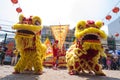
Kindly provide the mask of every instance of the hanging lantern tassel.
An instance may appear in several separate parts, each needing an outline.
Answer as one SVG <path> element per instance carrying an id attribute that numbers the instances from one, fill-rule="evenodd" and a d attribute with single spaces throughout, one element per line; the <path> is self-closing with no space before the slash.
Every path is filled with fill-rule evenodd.
<path id="1" fill-rule="evenodd" d="M 11 0 L 11 1 L 13 4 L 17 4 L 18 2 L 18 0 Z"/>
<path id="2" fill-rule="evenodd" d="M 112 9 L 113 13 L 118 13 L 120 9 L 118 8 L 120 7 L 115 7 Z"/>
<path id="3" fill-rule="evenodd" d="M 106 18 L 106 20 L 109 20 L 113 17 L 111 15 L 107 15 Z"/>
<path id="4" fill-rule="evenodd" d="M 23 12 L 21 11 L 23 10 L 19 7 L 15 9 L 17 10 L 16 11 L 19 13 Z"/>

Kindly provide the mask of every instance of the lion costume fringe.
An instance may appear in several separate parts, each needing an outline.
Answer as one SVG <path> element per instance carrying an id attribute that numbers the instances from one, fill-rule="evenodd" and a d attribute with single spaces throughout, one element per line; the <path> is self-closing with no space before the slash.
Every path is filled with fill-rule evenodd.
<path id="1" fill-rule="evenodd" d="M 40 33 L 42 29 L 41 23 L 41 19 L 37 16 L 30 16 L 30 18 L 27 18 L 22 15 L 20 15 L 19 18 L 19 23 L 18 23 L 14 25 L 13 26 L 12 28 L 16 30 L 17 30 L 15 36 L 16 47 L 20 52 L 20 58 L 18 62 L 17 63 L 14 68 L 15 69 L 15 73 L 14 71 L 15 75 L 17 73 L 23 72 L 26 69 L 32 69 L 32 67 L 33 67 L 36 74 L 42 74 L 43 66 L 43 61 L 45 58 L 46 50 L 46 46 L 43 44 L 42 43 L 40 40 L 41 39 L 40 35 L 41 35 Z"/>
<path id="2" fill-rule="evenodd" d="M 95 22 L 91 20 L 85 21 L 86 20 L 81 20 L 81 22 L 80 20 L 76 26 L 75 31 L 75 36 L 77 40 L 75 44 L 71 46 L 70 47 L 67 51 L 66 54 L 66 60 L 69 73 L 69 74 L 73 75 L 71 74 L 78 74 L 80 71 L 85 72 L 93 73 L 94 71 L 95 75 L 105 76 L 105 74 L 103 73 L 101 65 L 99 64 L 99 60 L 101 56 L 106 56 L 104 52 L 104 49 L 101 43 L 101 39 L 106 39 L 107 37 L 105 33 L 103 33 L 105 32 L 99 29 L 103 26 L 103 22 L 101 21 L 97 21 Z"/>

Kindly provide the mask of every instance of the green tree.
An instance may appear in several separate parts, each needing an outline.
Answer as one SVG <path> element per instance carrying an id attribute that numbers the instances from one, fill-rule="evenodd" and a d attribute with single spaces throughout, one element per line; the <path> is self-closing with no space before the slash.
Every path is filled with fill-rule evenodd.
<path id="1" fill-rule="evenodd" d="M 112 36 L 113 37 L 108 37 L 107 41 L 108 43 L 108 48 L 111 50 L 115 50 L 116 48 L 115 38 Z"/>

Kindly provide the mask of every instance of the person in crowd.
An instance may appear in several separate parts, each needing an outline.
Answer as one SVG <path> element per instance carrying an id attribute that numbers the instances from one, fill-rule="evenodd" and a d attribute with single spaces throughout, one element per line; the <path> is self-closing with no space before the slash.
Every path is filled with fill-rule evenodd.
<path id="1" fill-rule="evenodd" d="M 120 56 L 118 56 L 118 68 L 120 71 Z"/>
<path id="2" fill-rule="evenodd" d="M 66 49 L 64 45 L 63 44 L 62 49 L 61 51 L 64 56 L 66 53 Z"/>
<path id="3" fill-rule="evenodd" d="M 109 70 L 111 70 L 111 56 L 107 56 L 106 61 L 108 71 Z"/>
<path id="4" fill-rule="evenodd" d="M 118 58 L 113 57 L 111 63 L 111 69 L 114 70 L 118 70 Z"/>
<path id="5" fill-rule="evenodd" d="M 109 52 L 109 49 L 105 49 L 105 51 L 106 57 L 102 57 L 101 60 L 103 69 L 106 69 L 107 67 L 106 61 L 107 55 L 108 54 L 109 54 L 108 50 Z"/>
<path id="6" fill-rule="evenodd" d="M 53 69 L 56 70 L 57 70 L 58 63 L 59 53 L 58 40 L 55 40 L 55 41 L 52 46 L 53 48 Z"/>
<path id="7" fill-rule="evenodd" d="M 15 48 L 12 53 L 12 58 L 11 65 L 15 65 L 17 63 L 19 51 Z"/>
<path id="8" fill-rule="evenodd" d="M 100 61 L 101 63 L 99 64 L 101 64 L 103 69 L 106 69 L 107 67 L 106 61 L 106 57 L 101 57 Z"/>
<path id="9" fill-rule="evenodd" d="M 8 50 L 7 46 L 5 45 L 7 44 L 3 44 L 2 50 L 5 52 Z"/>
<path id="10" fill-rule="evenodd" d="M 4 60 L 5 64 L 9 64 L 10 65 L 12 60 L 12 56 L 13 50 L 8 48 L 5 53 L 5 62 Z"/>
<path id="11" fill-rule="evenodd" d="M 5 52 L 2 50 L 2 46 L 0 46 L 0 64 L 3 65 L 4 65 Z"/>

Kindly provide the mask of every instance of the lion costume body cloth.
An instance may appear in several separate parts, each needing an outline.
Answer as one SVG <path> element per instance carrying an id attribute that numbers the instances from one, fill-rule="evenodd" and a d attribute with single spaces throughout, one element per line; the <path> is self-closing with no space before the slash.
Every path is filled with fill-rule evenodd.
<path id="1" fill-rule="evenodd" d="M 85 21 L 86 20 L 81 20 L 81 22 L 80 20 L 76 26 L 75 31 L 75 36 L 77 40 L 75 44 L 70 46 L 71 47 L 67 50 L 66 55 L 66 60 L 69 73 L 70 74 L 75 74 L 80 72 L 80 71 L 84 72 L 95 73 L 95 75 L 105 76 L 105 75 L 102 70 L 102 66 L 99 64 L 99 60 L 101 56 L 106 56 L 104 52 L 104 49 L 101 43 L 102 38 L 103 39 L 106 39 L 107 37 L 104 31 L 103 31 L 99 29 L 103 26 L 103 22 L 101 21 L 96 21 L 96 22 L 91 20 Z"/>
<path id="2" fill-rule="evenodd" d="M 40 41 L 41 37 L 40 35 L 41 35 L 40 33 L 42 29 L 41 23 L 41 19 L 37 16 L 30 16 L 30 18 L 27 18 L 22 15 L 20 15 L 19 18 L 19 23 L 18 23 L 14 25 L 13 26 L 12 28 L 16 30 L 15 39 L 16 44 L 16 48 L 20 51 L 20 58 L 16 65 L 15 64 L 14 70 L 15 68 L 15 73 L 19 73 L 24 71 L 27 68 L 28 69 L 33 67 L 36 74 L 41 74 L 41 73 L 43 69 L 43 61 L 45 58 L 46 46 Z"/>

